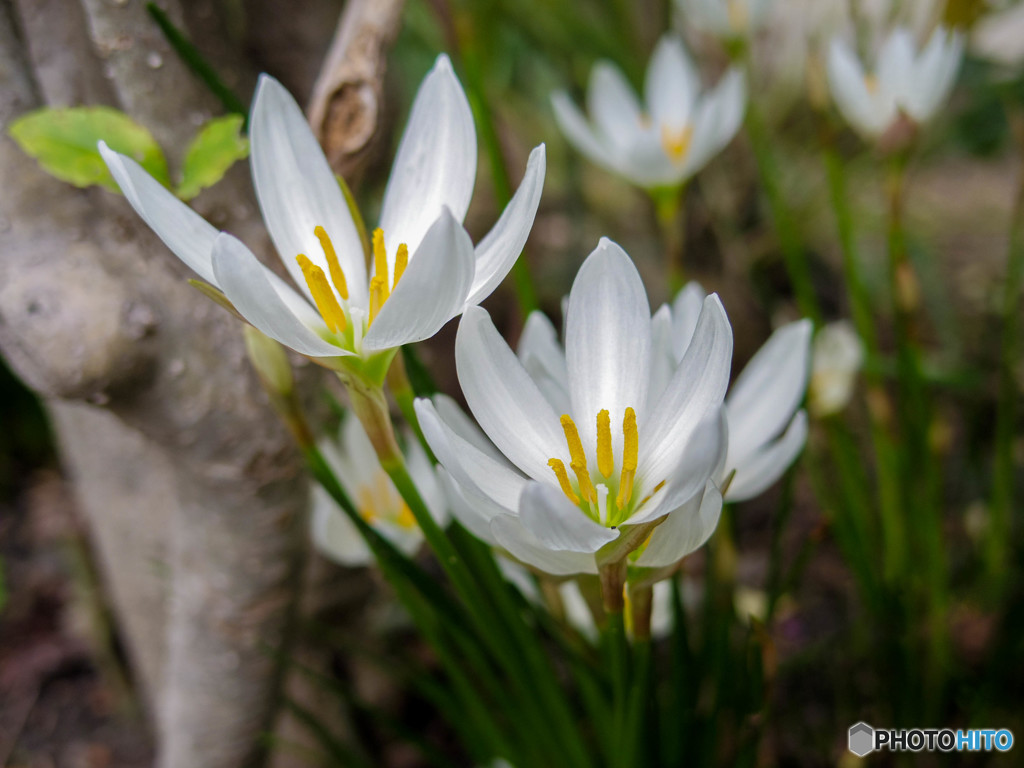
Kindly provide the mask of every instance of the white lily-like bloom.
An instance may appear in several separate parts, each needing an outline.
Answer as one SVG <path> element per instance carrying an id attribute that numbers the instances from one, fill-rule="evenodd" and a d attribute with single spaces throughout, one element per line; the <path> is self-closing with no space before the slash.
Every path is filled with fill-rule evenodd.
<path id="1" fill-rule="evenodd" d="M 806 391 L 809 376 L 812 323 L 806 319 L 780 326 L 751 359 L 730 389 L 725 399 L 724 413 L 728 431 L 728 454 L 713 479 L 720 488 L 733 472 L 724 499 L 730 502 L 746 500 L 758 495 L 775 482 L 794 460 L 805 444 L 808 429 L 807 412 L 798 409 Z M 705 297 L 705 291 L 697 282 L 691 282 L 678 293 L 671 307 L 663 305 L 654 317 L 654 343 L 661 356 L 657 381 L 667 381 L 666 371 L 682 360 L 691 341 Z"/>
<path id="2" fill-rule="evenodd" d="M 276 341 L 338 369 L 345 367 L 379 379 L 397 347 L 431 337 L 449 320 L 488 296 L 510 270 L 527 239 L 539 202 L 545 171 L 544 145 L 534 148 L 521 186 L 489 234 L 475 248 L 461 223 L 470 203 L 476 176 L 477 146 L 470 106 L 447 57 L 441 54 L 420 87 L 387 184 L 378 229 L 373 233 L 370 272 L 357 227 L 340 187 L 298 104 L 274 78 L 261 76 L 250 117 L 251 169 L 261 213 L 278 253 L 299 290 L 276 278 L 239 240 L 214 228 L 142 170 L 136 162 L 99 145 L 110 171 L 133 207 L 173 252 L 206 281 L 220 289 L 248 322 Z"/>
<path id="3" fill-rule="evenodd" d="M 971 32 L 971 47 L 974 53 L 1012 71 L 1019 70 L 1024 62 L 1024 3 L 1011 3 L 1001 7 L 997 7 L 978 20 Z"/>
<path id="4" fill-rule="evenodd" d="M 731 327 L 717 295 L 706 297 L 690 346 L 662 388 L 652 387 L 651 315 L 644 287 L 632 261 L 619 246 L 604 238 L 579 270 L 568 299 L 564 353 L 546 319 L 533 320 L 534 327 L 544 326 L 525 364 L 502 340 L 485 311 L 471 308 L 461 321 L 456 342 L 456 364 L 462 391 L 482 431 L 446 397 L 417 401 L 416 408 L 425 437 L 442 465 L 454 515 L 473 533 L 525 563 L 552 574 L 596 572 L 595 553 L 631 527 L 661 519 L 700 496 L 726 450 L 720 407 L 728 384 L 732 345 Z M 649 549 L 672 527 L 669 519 L 656 529 Z"/>
<path id="5" fill-rule="evenodd" d="M 412 556 L 420 546 L 424 537 L 410 509 L 381 465 L 370 441 L 358 419 L 349 415 L 342 424 L 337 441 L 322 441 L 320 447 L 325 459 L 362 518 L 404 553 Z M 355 526 L 326 491 L 318 484 L 313 487 L 310 525 L 313 542 L 321 553 L 347 567 L 374 563 L 374 556 Z M 407 432 L 405 455 L 409 472 L 432 516 L 441 526 L 447 522 L 447 509 L 444 496 L 429 458 L 416 439 Z"/>
<path id="6" fill-rule="evenodd" d="M 858 375 L 863 365 L 865 356 L 863 343 L 851 323 L 847 321 L 838 321 L 825 325 L 814 339 L 812 371 L 809 390 L 809 403 L 812 413 L 820 417 L 837 413 L 846 407 L 852 398 Z"/>
<path id="7" fill-rule="evenodd" d="M 661 38 L 652 55 L 646 72 L 643 105 L 621 71 L 608 61 L 597 62 L 591 73 L 587 94 L 588 119 L 565 92 L 554 93 L 552 100 L 555 116 L 562 131 L 573 145 L 593 162 L 646 189 L 677 187 L 694 175 L 731 141 L 740 126 L 746 102 L 746 90 L 742 73 L 733 67 L 712 90 L 702 93 L 699 74 L 678 37 L 670 34 Z"/>
<path id="8" fill-rule="evenodd" d="M 918 51 L 912 32 L 904 27 L 895 27 L 881 45 L 873 71 L 868 72 L 847 42 L 839 37 L 833 38 L 829 49 L 827 72 L 830 90 L 838 109 L 857 131 L 870 140 L 881 137 L 903 117 L 918 125 L 925 123 L 935 115 L 950 93 L 963 55 L 964 43 L 961 33 L 939 26 L 935 29 L 926 45 Z"/>
<path id="9" fill-rule="evenodd" d="M 744 39 L 750 36 L 764 21 L 775 0 L 677 0 L 679 15 L 683 24 L 722 40 Z"/>

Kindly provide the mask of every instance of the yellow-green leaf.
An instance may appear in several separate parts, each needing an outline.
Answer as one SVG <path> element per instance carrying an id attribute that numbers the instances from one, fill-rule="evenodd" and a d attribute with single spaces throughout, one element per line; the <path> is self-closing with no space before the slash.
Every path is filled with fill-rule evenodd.
<path id="1" fill-rule="evenodd" d="M 210 120 L 199 132 L 187 151 L 183 167 L 182 182 L 177 191 L 177 195 L 185 200 L 195 197 L 201 190 L 218 182 L 235 162 L 246 157 L 249 151 L 249 141 L 242 133 L 244 116 L 233 114 Z"/>
<path id="2" fill-rule="evenodd" d="M 119 191 L 97 148 L 97 143 L 102 139 L 114 150 L 133 158 L 158 181 L 169 187 L 167 164 L 162 151 L 148 130 L 120 111 L 107 107 L 44 108 L 27 114 L 10 124 L 9 134 L 27 154 L 36 159 L 44 170 L 57 178 L 79 187 L 101 185 L 115 191 Z"/>

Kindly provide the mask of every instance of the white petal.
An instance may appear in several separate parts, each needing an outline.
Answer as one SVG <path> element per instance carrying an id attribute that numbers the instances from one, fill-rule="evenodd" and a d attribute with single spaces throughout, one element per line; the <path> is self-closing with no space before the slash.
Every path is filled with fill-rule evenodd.
<path id="1" fill-rule="evenodd" d="M 692 340 L 672 379 L 656 405 L 649 412 L 640 427 L 640 455 L 639 472 L 649 481 L 655 483 L 669 478 L 669 473 L 678 465 L 691 436 L 707 413 L 722 403 L 729 378 L 732 352 L 732 328 L 716 293 L 707 297 Z"/>
<path id="2" fill-rule="evenodd" d="M 519 339 L 517 354 L 524 367 L 555 411 L 560 414 L 569 412 L 571 408 L 568 386 L 568 375 L 564 352 L 557 338 L 557 332 L 551 322 L 543 312 L 536 310 L 529 315 Z"/>
<path id="3" fill-rule="evenodd" d="M 507 514 L 507 510 L 503 511 L 491 502 L 485 502 L 479 494 L 474 494 L 458 484 L 441 465 L 436 468 L 438 480 L 444 493 L 453 516 L 467 531 L 491 546 L 495 546 L 497 542 L 491 532 L 490 521 L 499 514 Z"/>
<path id="4" fill-rule="evenodd" d="M 674 130 L 682 129 L 686 124 L 700 89 L 700 82 L 697 72 L 680 39 L 675 34 L 666 34 L 659 41 L 650 59 L 645 78 L 645 98 L 653 123 Z"/>
<path id="5" fill-rule="evenodd" d="M 620 70 L 608 61 L 599 61 L 593 66 L 587 92 L 587 108 L 590 116 L 599 132 L 611 146 L 623 149 L 632 144 L 636 135 L 643 130 L 644 121 L 641 108 L 636 95 Z"/>
<path id="6" fill-rule="evenodd" d="M 759 452 L 746 458 L 741 465 L 734 467 L 737 471 L 727 491 L 726 496 L 730 502 L 745 500 L 758 495 L 777 480 L 799 454 L 805 444 L 808 430 L 806 412 L 800 410 L 794 417 L 786 431 L 780 439 L 764 448 Z"/>
<path id="7" fill-rule="evenodd" d="M 462 409 L 452 398 L 442 393 L 438 393 L 431 398 L 438 415 L 445 424 L 456 434 L 486 455 L 500 462 L 508 463 L 506 458 L 487 437 L 479 427 Z"/>
<path id="8" fill-rule="evenodd" d="M 389 178 L 380 217 L 380 225 L 391 248 L 406 242 L 411 255 L 446 205 L 458 222 L 463 221 L 471 199 L 476 176 L 477 148 L 475 130 L 469 103 L 447 56 L 441 54 L 418 90 Z"/>
<path id="9" fill-rule="evenodd" d="M 590 518 L 580 509 L 569 501 L 560 489 L 544 483 L 529 483 L 520 498 L 519 517 L 524 527 L 532 533 L 543 546 L 553 550 L 591 553 L 595 552 L 605 544 L 618 538 L 618 531 L 601 525 Z"/>
<path id="10" fill-rule="evenodd" d="M 613 158 L 616 152 L 611 149 L 603 137 L 598 136 L 581 111 L 565 92 L 557 92 L 552 95 L 552 105 L 556 121 L 570 143 L 593 162 L 610 170 L 618 170 Z"/>
<path id="11" fill-rule="evenodd" d="M 859 131 L 870 136 L 878 135 L 888 127 L 891 115 L 876 102 L 868 88 L 864 70 L 859 60 L 846 43 L 838 38 L 834 38 L 830 43 L 827 66 L 827 73 L 832 98 L 840 112 Z"/>
<path id="12" fill-rule="evenodd" d="M 212 264 L 213 245 L 219 231 L 206 221 L 152 177 L 134 160 L 109 149 L 104 141 L 99 141 L 99 150 L 111 173 L 128 201 L 139 215 L 176 256 L 208 283 L 216 284 Z"/>
<path id="13" fill-rule="evenodd" d="M 464 314 L 457 333 L 455 354 L 458 377 L 469 407 L 480 426 L 500 451 L 514 464 L 534 479 L 554 482 L 554 477 L 548 463 L 548 458 L 560 458 L 567 466 L 570 462 L 559 419 L 513 353 L 498 333 L 486 311 L 474 306 Z"/>
<path id="14" fill-rule="evenodd" d="M 627 407 L 633 407 L 639 420 L 643 418 L 650 376 L 651 334 L 649 305 L 643 283 L 629 256 L 616 244 L 603 237 L 598 246 L 582 265 L 576 277 L 570 294 L 566 320 L 566 356 L 574 417 L 585 449 L 592 458 L 596 451 L 596 416 L 601 409 L 608 409 L 613 424 L 621 421 Z M 612 429 L 614 455 L 621 455 L 622 438 L 621 429 Z"/>
<path id="15" fill-rule="evenodd" d="M 914 77 L 914 87 L 908 95 L 906 106 L 907 110 L 916 121 L 923 122 L 931 118 L 946 99 L 953 84 L 959 67 L 963 49 L 963 36 L 958 32 L 951 32 L 940 26 L 934 31 L 928 44 L 916 62 Z"/>
<path id="16" fill-rule="evenodd" d="M 217 284 L 243 317 L 266 335 L 302 354 L 314 357 L 331 357 L 353 354 L 325 341 L 299 319 L 282 300 L 268 279 L 265 268 L 241 242 L 226 233 L 220 233 L 215 242 L 213 252 L 213 269 Z"/>
<path id="17" fill-rule="evenodd" d="M 692 497 L 689 501 L 669 514 L 666 520 L 655 529 L 647 547 L 637 560 L 636 566 L 655 568 L 666 567 L 674 564 L 703 545 L 711 536 L 718 524 L 723 503 L 722 497 L 715 485 L 709 481 L 703 493 Z"/>
<path id="18" fill-rule="evenodd" d="M 304 291 L 308 289 L 296 260 L 298 254 L 303 254 L 329 274 L 328 266 L 319 241 L 313 232 L 317 226 L 322 226 L 332 241 L 347 283 L 351 301 L 357 306 L 366 307 L 366 274 L 362 245 L 340 187 L 300 108 L 284 87 L 270 76 L 262 75 L 259 81 L 250 119 L 251 165 L 254 185 L 264 220 L 280 257 L 294 280 Z"/>
<path id="19" fill-rule="evenodd" d="M 812 323 L 806 319 L 779 327 L 753 357 L 730 389 L 726 402 L 730 440 L 728 466 L 735 467 L 743 463 L 743 458 L 757 451 L 766 443 L 780 434 L 803 399 L 808 379 Z"/>
<path id="20" fill-rule="evenodd" d="M 876 69 L 878 88 L 892 95 L 899 104 L 906 104 L 914 85 L 913 79 L 915 60 L 915 46 L 912 34 L 907 28 L 897 27 L 890 34 L 883 44 L 879 52 Z"/>
<path id="21" fill-rule="evenodd" d="M 421 428 L 428 443 L 440 462 L 462 487 L 478 489 L 480 493 L 492 499 L 494 503 L 509 511 L 516 511 L 522 493 L 528 483 L 527 479 L 519 473 L 503 459 L 497 460 L 479 450 L 469 442 L 465 440 L 448 424 L 442 419 L 430 400 L 418 399 L 415 405 Z"/>
<path id="22" fill-rule="evenodd" d="M 626 521 L 630 525 L 654 520 L 668 513 L 700 492 L 707 482 L 723 464 L 728 444 L 728 433 L 722 409 L 715 409 L 704 418 L 692 434 L 676 467 L 669 473 L 664 491 L 655 495 Z M 645 481 L 646 486 L 656 481 L 649 476 Z"/>
<path id="23" fill-rule="evenodd" d="M 546 171 L 546 148 L 542 143 L 531 152 L 524 177 L 518 189 L 495 225 L 476 248 L 476 270 L 470 294 L 466 301 L 466 305 L 474 305 L 486 298 L 503 280 L 522 251 L 533 225 L 540 200 Z"/>
<path id="24" fill-rule="evenodd" d="M 424 340 L 434 335 L 461 310 L 473 279 L 474 257 L 471 238 L 446 207 L 423 238 L 404 273 L 367 332 L 362 345 L 368 350 L 382 350 Z"/>
<path id="25" fill-rule="evenodd" d="M 358 531 L 323 488 L 316 486 L 312 492 L 312 508 L 310 522 L 311 535 L 315 546 L 322 554 L 340 564 L 351 567 L 371 564 L 374 557 Z"/>
<path id="26" fill-rule="evenodd" d="M 681 360 L 692 339 L 706 297 L 706 293 L 702 285 L 695 281 L 691 281 L 684 286 L 674 299 L 672 307 L 673 335 L 673 350 L 676 361 Z"/>
<path id="27" fill-rule="evenodd" d="M 668 305 L 662 305 L 654 314 L 651 319 L 651 330 L 652 348 L 650 382 L 648 396 L 651 401 L 656 401 L 667 385 L 676 366 L 677 361 L 673 353 L 673 334 L 672 313 Z"/>
<path id="28" fill-rule="evenodd" d="M 593 554 L 567 551 L 556 551 L 546 548 L 530 531 L 525 528 L 518 517 L 510 515 L 499 515 L 492 520 L 490 525 L 492 534 L 499 545 L 515 558 L 546 573 L 554 575 L 568 575 L 578 573 L 597 573 L 596 562 Z"/>
<path id="29" fill-rule="evenodd" d="M 433 518 L 442 527 L 448 523 L 449 511 L 445 496 L 439 484 L 433 463 L 416 437 L 409 428 L 402 430 L 404 440 L 406 461 L 409 473 Z"/>
<path id="30" fill-rule="evenodd" d="M 732 68 L 721 80 L 716 87 L 701 99 L 695 110 L 694 129 L 691 145 L 682 167 L 683 177 L 691 177 L 700 170 L 733 139 L 741 124 L 746 102 L 746 92 L 745 79 L 741 71 Z"/>

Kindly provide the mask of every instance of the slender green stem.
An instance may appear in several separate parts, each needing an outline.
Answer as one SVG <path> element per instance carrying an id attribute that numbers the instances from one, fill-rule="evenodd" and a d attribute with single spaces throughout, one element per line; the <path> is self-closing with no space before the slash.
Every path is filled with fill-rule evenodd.
<path id="1" fill-rule="evenodd" d="M 775 227 L 783 257 L 793 288 L 797 304 L 802 314 L 813 319 L 816 325 L 820 324 L 822 315 L 815 292 L 807 258 L 798 228 L 785 201 L 780 179 L 779 166 L 772 149 L 771 142 L 756 103 L 751 101 L 747 109 L 746 128 L 753 150 L 762 186 L 768 201 L 770 213 Z"/>
<path id="2" fill-rule="evenodd" d="M 667 283 L 671 295 L 675 293 L 685 284 L 685 255 L 686 217 L 683 203 L 685 198 L 685 186 L 657 189 L 650 192 L 665 254 L 665 266 Z"/>
<path id="3" fill-rule="evenodd" d="M 386 378 L 387 384 L 398 405 L 404 419 L 413 429 L 417 439 L 432 463 L 436 463 L 436 459 L 421 430 L 415 410 L 414 402 L 416 398 L 416 394 L 408 376 L 403 354 L 395 355 Z"/>
<path id="4" fill-rule="evenodd" d="M 889 433 L 892 409 L 881 372 L 878 333 L 872 303 L 862 276 L 847 188 L 844 164 L 826 136 L 824 140 L 824 156 L 832 204 L 839 236 L 846 289 L 855 326 L 866 350 L 867 362 L 864 375 L 868 383 L 868 410 L 879 493 L 879 511 L 883 526 L 885 575 L 890 580 L 898 579 L 904 568 L 906 543 L 904 529 L 898 452 Z"/>
<path id="5" fill-rule="evenodd" d="M 629 648 L 625 632 L 624 615 L 621 606 L 617 611 L 606 611 L 606 623 L 602 634 L 605 656 L 612 687 L 612 709 L 611 736 L 612 752 L 609 756 L 609 765 L 613 768 L 631 768 L 632 764 L 628 750 L 626 731 L 626 723 L 629 687 L 629 673 L 628 664 Z"/>
<path id="6" fill-rule="evenodd" d="M 1017 388 L 1015 374 L 1020 326 L 1022 281 L 1024 283 L 1024 176 L 1018 187 L 1012 214 L 1002 309 L 1002 333 L 993 475 L 992 498 L 986 555 L 991 594 L 1000 596 L 1005 588 L 1007 563 L 1010 555 L 1014 490 L 1014 477 L 1013 442 L 1016 414 Z M 1018 124 L 1019 144 L 1024 148 L 1024 128 Z M 1018 122 L 1024 124 L 1024 116 L 1016 115 Z"/>
<path id="7" fill-rule="evenodd" d="M 228 112 L 240 114 L 247 120 L 242 129 L 247 130 L 248 111 L 241 99 L 226 85 L 212 66 L 184 34 L 173 23 L 165 12 L 151 1 L 146 6 L 147 11 L 158 25 L 171 46 L 183 61 L 204 83 L 219 100 Z"/>

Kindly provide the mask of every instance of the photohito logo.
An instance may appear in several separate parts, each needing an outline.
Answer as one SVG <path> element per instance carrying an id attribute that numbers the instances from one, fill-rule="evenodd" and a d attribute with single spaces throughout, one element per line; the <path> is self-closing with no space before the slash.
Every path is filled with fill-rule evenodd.
<path id="1" fill-rule="evenodd" d="M 848 750 L 858 757 L 863 757 L 874 751 L 886 750 L 896 752 L 944 751 L 995 751 L 1006 752 L 1012 748 L 1014 741 L 1013 733 L 1008 729 L 977 729 L 963 730 L 941 729 L 876 729 L 864 722 L 859 722 L 848 729 Z"/>

